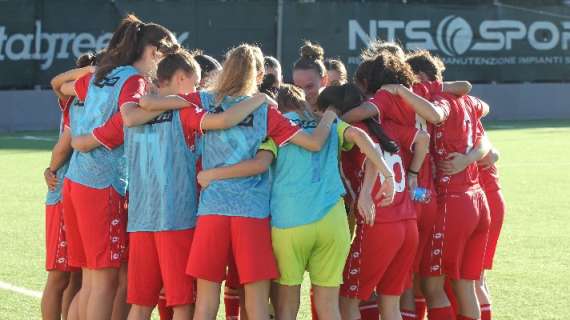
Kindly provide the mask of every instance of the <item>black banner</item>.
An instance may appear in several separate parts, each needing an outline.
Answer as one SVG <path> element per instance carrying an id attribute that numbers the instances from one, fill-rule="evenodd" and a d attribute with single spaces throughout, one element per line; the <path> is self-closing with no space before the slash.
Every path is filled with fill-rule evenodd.
<path id="1" fill-rule="evenodd" d="M 377 38 L 399 41 L 405 49 L 426 48 L 441 56 L 447 64 L 446 79 L 465 79 L 478 82 L 570 81 L 570 9 L 564 6 L 536 8 L 524 8 L 508 6 L 438 6 L 351 2 L 325 2 L 307 3 L 285 2 L 283 13 L 282 63 L 287 74 L 298 55 L 297 49 L 304 38 L 322 43 L 328 57 L 340 57 L 352 71 L 359 62 L 358 55 L 369 40 Z M 277 46 L 277 2 L 160 1 L 43 1 L 21 0 L 0 2 L 0 88 L 28 88 L 38 85 L 46 86 L 53 75 L 71 67 L 76 57 L 84 52 L 98 50 L 104 47 L 110 39 L 112 31 L 126 12 L 134 12 L 146 21 L 155 21 L 171 29 L 185 47 L 202 49 L 218 58 L 230 47 L 243 42 L 259 43 L 266 54 L 275 55 Z"/>

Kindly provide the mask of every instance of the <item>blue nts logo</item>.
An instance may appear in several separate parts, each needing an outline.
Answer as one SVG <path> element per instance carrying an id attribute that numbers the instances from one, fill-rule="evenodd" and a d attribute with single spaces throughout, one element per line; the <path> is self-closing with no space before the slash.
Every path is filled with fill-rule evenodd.
<path id="1" fill-rule="evenodd" d="M 439 49 L 448 56 L 453 56 L 462 55 L 470 49 L 473 41 L 473 31 L 469 23 L 464 19 L 455 15 L 451 15 L 444 18 L 439 24 L 437 30 L 436 38 Z"/>

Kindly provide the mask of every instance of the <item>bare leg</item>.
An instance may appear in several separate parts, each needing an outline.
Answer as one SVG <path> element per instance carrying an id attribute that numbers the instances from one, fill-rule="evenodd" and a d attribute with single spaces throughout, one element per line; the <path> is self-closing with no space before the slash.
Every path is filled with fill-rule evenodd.
<path id="1" fill-rule="evenodd" d="M 128 265 L 125 263 L 121 265 L 118 277 L 118 284 L 115 296 L 113 303 L 113 308 L 112 313 L 111 320 L 125 320 L 129 314 L 130 306 L 127 302 L 127 273 Z"/>
<path id="2" fill-rule="evenodd" d="M 152 313 L 153 307 L 144 306 L 136 305 L 132 305 L 128 314 L 128 320 L 146 320 L 150 319 Z"/>
<path id="3" fill-rule="evenodd" d="M 119 269 L 108 268 L 106 269 L 90 270 L 91 276 L 91 287 L 87 304 L 87 316 L 86 320 L 107 320 L 111 318 L 113 308 L 113 304 L 115 297 L 118 284 L 118 279 Z"/>
<path id="4" fill-rule="evenodd" d="M 383 320 L 402 320 L 400 309 L 399 300 L 400 302 L 400 297 L 398 296 L 384 295 L 380 295 L 378 300 L 379 302 L 380 313 Z"/>
<path id="5" fill-rule="evenodd" d="M 444 290 L 445 276 L 438 276 L 436 277 L 428 277 L 422 280 L 422 289 L 425 295 L 426 300 L 427 304 L 430 309 L 435 308 L 440 308 L 447 307 L 451 305 L 449 300 Z"/>
<path id="6" fill-rule="evenodd" d="M 194 312 L 194 307 L 191 303 L 186 305 L 174 306 L 173 309 L 173 320 L 187 320 L 192 319 Z"/>
<path id="7" fill-rule="evenodd" d="M 491 304 L 491 298 L 486 279 L 485 272 L 483 272 L 480 280 L 476 281 L 476 292 L 478 300 L 481 305 Z"/>
<path id="8" fill-rule="evenodd" d="M 74 298 L 78 293 L 81 287 L 81 271 L 71 272 L 70 277 L 69 283 L 67 287 L 64 292 L 62 306 L 62 319 L 65 320 L 68 318 L 69 309 Z"/>
<path id="9" fill-rule="evenodd" d="M 465 316 L 475 319 L 479 319 L 481 315 L 479 303 L 476 295 L 475 288 L 475 281 L 471 280 L 460 279 L 452 282 L 455 294 L 457 298 L 459 309 L 459 314 Z"/>
<path id="10" fill-rule="evenodd" d="M 269 300 L 270 282 L 269 280 L 263 280 L 244 285 L 245 295 L 246 312 L 249 319 L 254 320 L 265 320 L 269 319 L 269 311 L 268 304 Z"/>
<path id="11" fill-rule="evenodd" d="M 340 309 L 342 320 L 355 320 L 360 319 L 360 312 L 359 308 L 360 300 L 343 297 L 341 295 L 340 300 Z"/>
<path id="12" fill-rule="evenodd" d="M 201 279 L 197 279 L 197 298 L 194 316 L 194 320 L 215 320 L 219 306 L 219 300 L 220 296 L 221 284 Z"/>
<path id="13" fill-rule="evenodd" d="M 413 311 L 415 311 L 415 299 L 414 290 L 415 289 L 411 288 L 405 291 L 400 298 L 400 306 L 402 310 Z"/>
<path id="14" fill-rule="evenodd" d="M 319 319 L 336 320 L 340 320 L 341 318 L 340 310 L 339 305 L 339 287 L 324 287 L 313 285 L 314 291 L 314 297 L 315 305 Z"/>
<path id="15" fill-rule="evenodd" d="M 300 285 L 296 286 L 290 286 L 275 284 L 277 288 L 276 291 L 276 299 L 274 304 L 276 313 L 276 320 L 293 320 L 297 318 L 298 311 L 300 306 Z"/>
<path id="16" fill-rule="evenodd" d="M 41 305 L 42 319 L 47 320 L 57 320 L 61 319 L 62 311 L 62 305 L 64 292 L 68 285 L 70 276 L 70 272 L 65 272 L 54 270 L 48 272 L 48 276 L 41 301 Z"/>

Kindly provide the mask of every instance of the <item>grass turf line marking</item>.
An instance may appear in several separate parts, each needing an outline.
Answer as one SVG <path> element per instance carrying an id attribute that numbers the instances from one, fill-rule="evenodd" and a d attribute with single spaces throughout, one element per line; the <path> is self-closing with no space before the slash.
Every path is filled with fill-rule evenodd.
<path id="1" fill-rule="evenodd" d="M 26 288 L 18 287 L 9 283 L 4 282 L 0 280 L 0 289 L 6 290 L 26 296 L 37 298 L 41 298 L 42 296 L 42 292 L 31 290 Z"/>

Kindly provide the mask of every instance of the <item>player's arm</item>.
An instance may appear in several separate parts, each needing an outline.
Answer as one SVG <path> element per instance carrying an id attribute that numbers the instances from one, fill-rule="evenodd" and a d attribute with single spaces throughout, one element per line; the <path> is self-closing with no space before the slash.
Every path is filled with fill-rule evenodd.
<path id="1" fill-rule="evenodd" d="M 364 166 L 365 166 L 364 175 L 361 189 L 358 198 L 357 204 L 359 213 L 364 220 L 364 224 L 373 225 L 374 223 L 376 211 L 374 201 L 371 195 L 374 184 L 378 175 L 378 170 L 374 164 L 367 159 L 366 160 Z"/>
<path id="2" fill-rule="evenodd" d="M 407 184 L 411 191 L 417 186 L 417 179 L 418 175 L 426 156 L 429 151 L 429 147 L 430 137 L 428 133 L 422 130 L 418 130 L 412 146 L 413 150 L 413 155 L 412 160 L 408 169 L 407 180 Z"/>
<path id="3" fill-rule="evenodd" d="M 471 92 L 472 87 L 471 83 L 468 81 L 454 81 L 452 82 L 443 82 L 442 87 L 442 91 L 448 93 L 450 93 L 457 96 L 462 96 L 467 94 Z"/>
<path id="4" fill-rule="evenodd" d="M 72 148 L 80 152 L 85 153 L 89 152 L 94 149 L 103 145 L 92 135 L 94 134 L 87 134 L 85 135 L 77 136 L 72 138 L 71 144 Z"/>
<path id="5" fill-rule="evenodd" d="M 140 98 L 139 102 L 139 106 L 143 109 L 147 111 L 164 111 L 180 109 L 185 107 L 189 107 L 193 105 L 191 102 L 178 95 L 161 96 L 155 95 L 145 95 Z"/>
<path id="6" fill-rule="evenodd" d="M 449 175 L 453 175 L 462 171 L 469 165 L 482 159 L 488 154 L 492 147 L 490 142 L 486 136 L 481 136 L 477 141 L 471 150 L 466 154 L 459 153 L 455 152 L 449 154 L 448 159 L 440 162 L 438 166 L 444 174 Z"/>
<path id="7" fill-rule="evenodd" d="M 49 167 L 45 169 L 44 176 L 49 189 L 52 190 L 58 182 L 56 176 L 56 171 L 66 163 L 70 157 L 72 152 L 71 141 L 71 133 L 69 128 L 65 127 L 62 134 L 59 138 L 55 146 L 53 147 Z"/>
<path id="8" fill-rule="evenodd" d="M 218 180 L 238 178 L 257 175 L 267 171 L 273 160 L 273 152 L 266 150 L 260 150 L 254 158 L 240 162 L 234 165 L 204 170 L 198 173 L 197 178 L 199 184 L 205 188 L 214 180 Z"/>
<path id="9" fill-rule="evenodd" d="M 130 102 L 125 104 L 121 108 L 121 114 L 124 126 L 127 127 L 133 127 L 142 125 L 152 120 L 162 113 L 162 111 L 148 111 L 140 107 L 137 103 Z"/>
<path id="10" fill-rule="evenodd" d="M 71 96 L 76 96 L 74 85 L 75 80 L 85 75 L 85 74 L 94 72 L 95 68 L 92 66 L 88 66 L 86 67 L 73 69 L 59 74 L 54 77 L 51 81 L 51 85 L 52 89 L 55 93 L 60 99 L 65 99 Z"/>
<path id="11" fill-rule="evenodd" d="M 202 130 L 213 130 L 226 129 L 235 126 L 244 120 L 248 116 L 262 105 L 267 104 L 277 105 L 278 104 L 265 93 L 258 93 L 253 96 L 245 100 L 240 102 L 231 108 L 221 113 L 207 113 L 204 117 L 201 124 Z"/>
<path id="12" fill-rule="evenodd" d="M 408 88 L 402 85 L 389 84 L 382 86 L 381 90 L 386 90 L 392 94 L 400 96 L 415 112 L 427 121 L 433 124 L 438 124 L 445 120 L 446 115 L 443 109 L 438 107 L 432 103 L 425 99 L 419 96 L 414 93 Z"/>
<path id="13" fill-rule="evenodd" d="M 348 123 L 353 123 L 365 120 L 366 119 L 376 117 L 378 116 L 378 110 L 375 105 L 367 101 L 355 108 L 354 108 L 342 115 L 341 119 Z"/>
<path id="14" fill-rule="evenodd" d="M 304 131 L 300 131 L 291 138 L 290 142 L 299 146 L 309 151 L 316 152 L 320 151 L 322 147 L 329 137 L 333 122 L 337 117 L 336 113 L 331 110 L 327 110 L 323 115 L 318 125 L 312 133 L 308 133 Z"/>
<path id="15" fill-rule="evenodd" d="M 394 195 L 394 174 L 391 168 L 388 167 L 382 155 L 382 151 L 379 145 L 374 143 L 367 133 L 358 128 L 350 126 L 344 132 L 344 138 L 347 142 L 352 143 L 357 145 L 362 153 L 366 155 L 368 161 L 372 162 L 383 177 L 385 178 L 376 199 L 381 201 L 381 206 L 387 206 L 393 201 Z"/>
<path id="16" fill-rule="evenodd" d="M 498 161 L 499 161 L 500 155 L 499 151 L 495 148 L 491 148 L 490 152 L 482 159 L 478 161 L 478 165 L 484 170 L 488 169 Z"/>
<path id="17" fill-rule="evenodd" d="M 101 146 L 111 150 L 123 144 L 124 140 L 124 136 L 122 115 L 119 113 L 115 113 L 109 120 L 100 127 L 96 128 L 89 134 L 72 137 L 71 146 L 77 151 L 85 153 Z"/>

